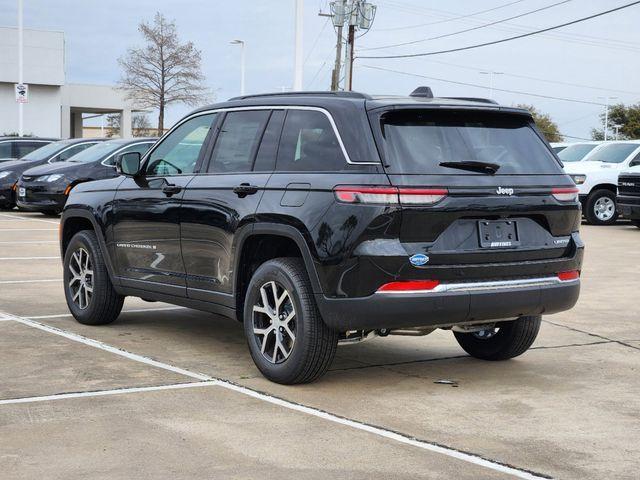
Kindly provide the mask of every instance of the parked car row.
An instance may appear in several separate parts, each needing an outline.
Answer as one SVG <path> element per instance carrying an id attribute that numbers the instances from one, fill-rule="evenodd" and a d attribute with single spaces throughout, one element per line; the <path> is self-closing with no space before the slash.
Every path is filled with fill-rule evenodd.
<path id="1" fill-rule="evenodd" d="M 0 208 L 12 208 L 17 205 L 20 209 L 41 212 L 47 214 L 61 213 L 71 189 L 80 183 L 117 176 L 115 169 L 116 156 L 130 152 L 145 153 L 157 139 L 151 138 L 109 140 L 101 139 L 74 139 L 55 141 L 50 141 L 40 148 L 34 150 L 18 159 L 8 160 L 0 163 Z"/>
<path id="2" fill-rule="evenodd" d="M 563 162 L 565 171 L 572 177 L 579 190 L 579 197 L 583 207 L 583 213 L 588 223 L 596 225 L 607 225 L 615 223 L 620 213 L 628 217 L 631 213 L 630 206 L 621 209 L 618 197 L 619 177 L 626 177 L 628 170 L 640 165 L 640 141 L 584 142 L 565 145 L 563 149 L 556 153 Z M 623 202 L 628 202 L 627 194 Z"/>

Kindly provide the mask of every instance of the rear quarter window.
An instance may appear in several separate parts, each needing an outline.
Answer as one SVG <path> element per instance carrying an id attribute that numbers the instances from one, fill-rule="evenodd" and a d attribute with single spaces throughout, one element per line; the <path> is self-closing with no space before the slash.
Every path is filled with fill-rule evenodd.
<path id="1" fill-rule="evenodd" d="M 347 164 L 334 130 L 327 116 L 323 112 L 312 110 L 289 110 L 286 115 L 278 152 L 276 170 L 281 171 L 338 171 L 346 169 Z"/>
<path id="2" fill-rule="evenodd" d="M 561 167 L 545 143 L 536 132 L 530 119 L 526 116 L 497 112 L 466 111 L 405 110 L 384 113 L 380 118 L 386 167 L 390 173 L 467 175 L 482 174 L 441 165 L 450 162 L 483 162 L 499 165 L 498 174 L 562 174 Z"/>

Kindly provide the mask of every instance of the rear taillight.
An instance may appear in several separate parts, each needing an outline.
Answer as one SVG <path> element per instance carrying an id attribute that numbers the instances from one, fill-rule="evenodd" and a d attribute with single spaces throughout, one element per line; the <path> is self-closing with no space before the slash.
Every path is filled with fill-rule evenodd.
<path id="1" fill-rule="evenodd" d="M 438 280 L 411 280 L 409 281 L 400 281 L 392 282 L 382 285 L 378 290 L 378 292 L 403 292 L 426 291 L 435 289 L 440 283 Z"/>
<path id="2" fill-rule="evenodd" d="M 566 188 L 552 188 L 551 192 L 555 199 L 559 201 L 566 202 L 573 202 L 577 200 L 579 191 L 578 188 L 572 187 L 568 187 Z"/>
<path id="3" fill-rule="evenodd" d="M 343 203 L 362 204 L 411 205 L 431 205 L 440 201 L 446 197 L 449 192 L 445 189 L 421 188 L 416 188 L 373 186 L 337 186 L 333 189 L 337 200 Z"/>
<path id="4" fill-rule="evenodd" d="M 567 271 L 558 273 L 558 279 L 562 281 L 569 281 L 579 279 L 581 273 L 577 270 L 572 270 L 574 271 Z"/>

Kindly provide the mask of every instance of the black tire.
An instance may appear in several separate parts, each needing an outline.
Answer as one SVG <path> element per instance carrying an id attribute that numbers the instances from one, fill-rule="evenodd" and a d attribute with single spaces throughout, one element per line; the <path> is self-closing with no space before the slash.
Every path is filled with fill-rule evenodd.
<path id="1" fill-rule="evenodd" d="M 483 338 L 479 335 L 474 333 L 465 333 L 454 331 L 455 338 L 463 349 L 470 355 L 476 358 L 493 361 L 505 360 L 519 356 L 529 349 L 537 337 L 541 322 L 541 316 L 525 316 L 513 321 L 496 323 L 497 332 L 488 338 Z"/>
<path id="2" fill-rule="evenodd" d="M 68 307 L 75 319 L 80 323 L 88 325 L 102 325 L 112 323 L 119 315 L 123 305 L 124 297 L 116 292 L 111 282 L 97 238 L 94 232 L 89 230 L 83 230 L 74 235 L 67 248 L 64 259 L 64 290 Z M 88 254 L 92 273 L 89 284 L 93 291 L 90 298 L 83 308 L 74 301 L 74 289 L 78 287 L 78 282 L 74 282 L 73 286 L 69 286 L 73 276 L 70 266 L 75 253 L 79 255 L 82 250 Z M 73 268 L 77 271 L 77 267 L 74 262 Z"/>
<path id="3" fill-rule="evenodd" d="M 631 223 L 635 226 L 639 228 L 640 228 L 640 220 L 636 220 L 635 219 L 631 220 Z"/>
<path id="4" fill-rule="evenodd" d="M 338 341 L 338 333 L 327 327 L 320 316 L 305 267 L 300 258 L 278 258 L 266 262 L 259 267 L 252 277 L 247 290 L 244 306 L 244 324 L 245 334 L 253 361 L 264 376 L 271 381 L 287 385 L 312 382 L 324 374 L 329 367 L 335 355 Z M 260 337 L 254 333 L 254 307 L 264 303 L 259 289 L 274 281 L 282 294 L 285 290 L 289 294 L 288 299 L 282 303 L 283 309 L 292 306 L 295 310 L 293 329 L 295 340 L 290 346 L 288 357 L 284 357 L 284 352 L 280 352 L 282 358 L 278 361 L 278 350 L 274 345 L 276 363 L 267 358 L 268 351 L 263 355 L 261 347 L 267 335 Z M 273 325 L 273 320 L 264 314 L 256 313 L 255 322 L 263 322 L 263 327 Z M 269 340 L 276 342 L 277 331 L 271 330 Z M 291 338 L 280 336 L 280 341 Z"/>
<path id="5" fill-rule="evenodd" d="M 584 215 L 588 223 L 594 225 L 609 225 L 613 224 L 617 221 L 618 215 L 617 207 L 615 206 L 616 198 L 616 194 L 610 190 L 604 189 L 598 189 L 589 194 L 586 202 Z M 596 215 L 596 207 L 599 200 L 607 200 L 605 199 L 611 200 L 614 204 L 614 213 L 609 219 L 603 220 Z"/>

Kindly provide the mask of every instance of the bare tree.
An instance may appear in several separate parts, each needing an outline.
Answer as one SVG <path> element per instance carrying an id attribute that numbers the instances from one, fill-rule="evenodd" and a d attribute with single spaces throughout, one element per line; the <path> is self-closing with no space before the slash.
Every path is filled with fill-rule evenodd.
<path id="1" fill-rule="evenodd" d="M 190 105 L 196 105 L 204 101 L 209 97 L 208 92 L 204 85 L 204 77 L 201 71 L 201 52 L 194 47 L 192 42 L 180 43 L 174 21 L 168 21 L 159 11 L 154 18 L 153 24 L 142 22 L 138 27 L 146 43 L 145 47 L 128 49 L 127 54 L 118 60 L 123 72 L 118 86 L 126 91 L 126 97 L 140 107 L 158 109 L 158 133 L 163 132 L 165 108 L 172 103 L 184 103 Z"/>
<path id="2" fill-rule="evenodd" d="M 144 114 L 140 113 L 136 113 L 131 116 L 132 134 L 133 137 L 143 137 L 152 136 L 152 129 L 148 117 Z M 107 129 L 106 136 L 110 138 L 121 135 L 121 118 L 120 114 L 111 114 L 107 116 Z M 161 137 L 161 134 L 157 135 Z"/>

